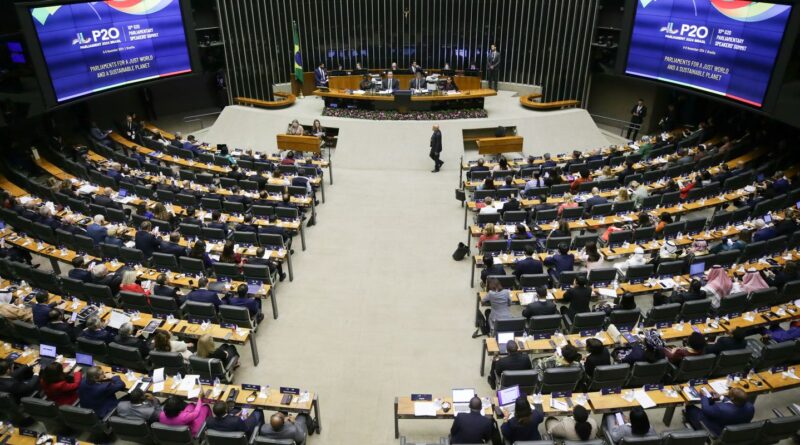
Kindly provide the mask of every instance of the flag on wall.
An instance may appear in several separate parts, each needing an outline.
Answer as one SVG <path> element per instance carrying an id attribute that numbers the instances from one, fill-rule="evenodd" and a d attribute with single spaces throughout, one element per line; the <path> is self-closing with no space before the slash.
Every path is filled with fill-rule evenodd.
<path id="1" fill-rule="evenodd" d="M 294 55 L 294 70 L 295 76 L 298 82 L 302 84 L 303 80 L 303 76 L 302 57 L 300 49 L 300 39 L 298 27 L 296 21 L 292 21 L 293 31 Z"/>

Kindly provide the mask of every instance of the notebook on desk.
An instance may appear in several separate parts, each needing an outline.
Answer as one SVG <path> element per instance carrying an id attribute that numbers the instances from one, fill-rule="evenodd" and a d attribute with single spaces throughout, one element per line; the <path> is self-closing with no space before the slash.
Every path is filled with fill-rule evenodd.
<path id="1" fill-rule="evenodd" d="M 501 408 L 508 410 L 510 414 L 513 414 L 516 400 L 521 396 L 520 388 L 517 384 L 516 386 L 505 388 L 497 391 L 498 403 Z"/>
<path id="2" fill-rule="evenodd" d="M 452 390 L 452 395 L 454 411 L 456 415 L 460 413 L 470 413 L 469 404 L 470 400 L 475 396 L 475 390 L 470 388 L 457 388 Z"/>

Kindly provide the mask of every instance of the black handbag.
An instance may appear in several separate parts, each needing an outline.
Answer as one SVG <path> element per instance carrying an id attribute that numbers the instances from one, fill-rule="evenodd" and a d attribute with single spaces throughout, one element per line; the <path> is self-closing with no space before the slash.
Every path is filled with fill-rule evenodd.
<path id="1" fill-rule="evenodd" d="M 467 256 L 469 255 L 469 247 L 463 243 L 461 242 L 460 241 L 457 248 L 452 255 L 452 258 L 457 261 L 461 261 L 462 260 Z"/>

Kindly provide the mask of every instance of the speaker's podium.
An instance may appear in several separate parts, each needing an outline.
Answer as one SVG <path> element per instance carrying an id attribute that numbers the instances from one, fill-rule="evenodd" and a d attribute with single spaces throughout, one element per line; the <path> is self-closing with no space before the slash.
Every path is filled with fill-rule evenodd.
<path id="1" fill-rule="evenodd" d="M 290 150 L 302 152 L 320 153 L 321 139 L 317 136 L 309 136 L 293 135 L 279 134 L 276 136 L 277 140 L 277 146 L 279 150 Z"/>
<path id="2" fill-rule="evenodd" d="M 506 136 L 504 137 L 494 137 L 477 139 L 476 143 L 478 147 L 478 153 L 482 155 L 491 154 L 496 154 L 518 152 L 523 152 L 523 137 L 519 136 Z"/>

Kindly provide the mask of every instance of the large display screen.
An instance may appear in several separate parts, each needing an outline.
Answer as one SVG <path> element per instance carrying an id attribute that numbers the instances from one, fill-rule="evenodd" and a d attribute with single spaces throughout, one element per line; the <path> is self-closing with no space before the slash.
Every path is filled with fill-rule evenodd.
<path id="1" fill-rule="evenodd" d="M 761 109 L 791 10 L 790 5 L 740 0 L 638 0 L 625 70 L 626 74 L 663 81 L 721 96 Z"/>
<path id="2" fill-rule="evenodd" d="M 192 70 L 180 0 L 107 0 L 28 8 L 37 35 L 57 104 L 102 91 L 144 81 L 190 73 Z"/>

